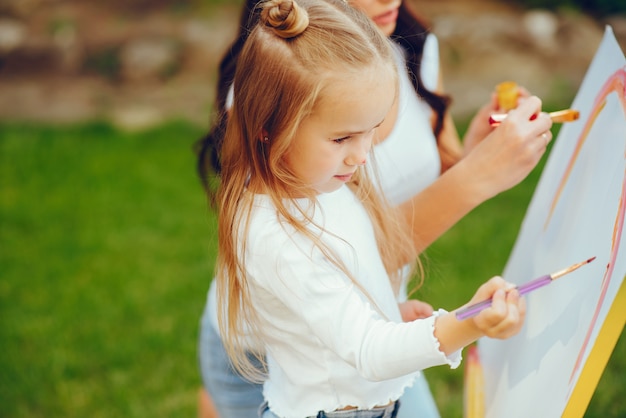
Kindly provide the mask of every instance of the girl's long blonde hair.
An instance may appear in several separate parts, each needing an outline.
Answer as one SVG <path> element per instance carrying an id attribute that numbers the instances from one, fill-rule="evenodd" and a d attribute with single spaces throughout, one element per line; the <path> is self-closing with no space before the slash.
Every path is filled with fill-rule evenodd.
<path id="1" fill-rule="evenodd" d="M 365 15 L 340 0 L 271 0 L 259 3 L 261 19 L 250 34 L 239 59 L 234 81 L 234 103 L 228 118 L 220 159 L 222 170 L 217 196 L 219 208 L 218 234 L 219 244 L 216 272 L 218 295 L 218 320 L 225 347 L 236 369 L 253 381 L 262 378 L 246 356 L 247 338 L 259 334 L 247 280 L 245 260 L 247 231 L 252 202 L 246 195 L 246 187 L 251 178 L 269 196 L 282 220 L 307 237 L 358 286 L 358 282 L 333 252 L 323 244 L 312 230 L 316 226 L 303 208 L 296 217 L 290 210 L 294 203 L 290 196 L 307 197 L 311 202 L 316 202 L 316 193 L 293 174 L 285 163 L 284 157 L 292 142 L 299 124 L 312 112 L 322 96 L 329 93 L 326 87 L 335 78 L 373 68 L 380 70 L 380 77 L 397 77 L 392 51 L 386 38 Z M 399 218 L 372 184 L 364 169 L 360 168 L 349 185 L 369 213 L 374 228 L 379 250 L 393 286 L 397 292 L 401 279 L 400 267 L 416 257 L 416 252 L 407 231 L 401 225 Z M 271 140 L 263 141 L 265 135 Z"/>

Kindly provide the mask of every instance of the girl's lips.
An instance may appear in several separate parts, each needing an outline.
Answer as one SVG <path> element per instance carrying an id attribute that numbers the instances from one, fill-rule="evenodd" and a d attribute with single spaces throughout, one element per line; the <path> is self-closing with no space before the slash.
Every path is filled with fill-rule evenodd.
<path id="1" fill-rule="evenodd" d="M 391 23 L 395 23 L 397 21 L 398 13 L 398 9 L 396 8 L 392 10 L 383 14 L 377 16 L 373 18 L 373 20 L 378 26 L 382 26 L 387 25 Z"/>
<path id="2" fill-rule="evenodd" d="M 350 180 L 353 174 L 354 173 L 350 173 L 350 174 L 341 175 L 337 175 L 334 177 L 342 181 L 347 182 Z"/>

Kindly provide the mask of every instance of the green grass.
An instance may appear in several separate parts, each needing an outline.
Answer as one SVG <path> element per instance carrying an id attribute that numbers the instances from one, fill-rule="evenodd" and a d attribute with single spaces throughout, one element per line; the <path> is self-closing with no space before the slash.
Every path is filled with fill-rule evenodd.
<path id="1" fill-rule="evenodd" d="M 94 123 L 75 126 L 57 127 L 0 124 L 0 417 L 194 417 L 199 383 L 196 356 L 197 325 L 213 268 L 215 221 L 208 211 L 195 173 L 192 145 L 201 132 L 197 127 L 175 122 L 144 133 L 122 133 L 104 124 Z M 539 167 L 524 183 L 476 209 L 427 251 L 428 280 L 418 296 L 449 310 L 465 302 L 480 282 L 502 271 L 540 172 Z M 621 339 L 585 417 L 626 417 L 626 407 L 621 400 L 626 380 L 626 343 Z M 453 372 L 442 366 L 426 372 L 444 418 L 462 416 L 462 367 Z"/>
<path id="2" fill-rule="evenodd" d="M 123 134 L 98 123 L 62 129 L 8 125 L 0 127 L 0 216 L 1 222 L 0 283 L 0 417 L 167 417 L 194 416 L 198 378 L 195 349 L 197 325 L 211 274 L 213 257 L 208 254 L 214 222 L 207 215 L 201 189 L 195 176 L 192 142 L 201 132 L 186 125 L 174 124 L 144 134 Z"/>

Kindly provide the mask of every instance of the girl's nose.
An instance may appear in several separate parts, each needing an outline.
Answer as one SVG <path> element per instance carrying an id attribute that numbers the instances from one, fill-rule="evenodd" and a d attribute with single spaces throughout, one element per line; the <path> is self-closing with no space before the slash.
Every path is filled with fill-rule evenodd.
<path id="1" fill-rule="evenodd" d="M 371 147 L 371 140 L 364 138 L 356 142 L 350 153 L 346 159 L 346 165 L 365 165 L 367 161 L 367 156 L 370 151 Z"/>

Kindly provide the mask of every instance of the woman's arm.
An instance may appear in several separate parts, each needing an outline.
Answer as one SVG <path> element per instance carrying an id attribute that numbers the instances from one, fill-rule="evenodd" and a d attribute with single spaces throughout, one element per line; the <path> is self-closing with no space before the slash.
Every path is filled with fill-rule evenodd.
<path id="1" fill-rule="evenodd" d="M 535 97 L 526 99 L 517 109 L 511 111 L 507 120 L 473 148 L 461 161 L 449 169 L 424 190 L 403 204 L 399 208 L 407 223 L 411 228 L 416 249 L 421 252 L 468 213 L 484 201 L 518 184 L 531 172 L 545 152 L 547 140 L 541 136 L 545 133 L 551 138 L 549 130 L 552 123 L 547 114 L 541 112 L 541 101 Z M 540 114 L 535 120 L 530 120 L 532 114 Z"/>
<path id="2" fill-rule="evenodd" d="M 437 143 L 441 161 L 441 173 L 443 173 L 459 161 L 464 156 L 464 147 L 461 141 L 457 130 L 455 124 L 449 111 L 446 111 L 443 122 L 443 127 L 437 139 Z M 443 85 L 443 77 L 440 70 L 439 72 L 436 91 L 438 94 L 445 95 L 445 91 Z M 436 116 L 432 111 L 431 124 L 434 128 Z"/>

